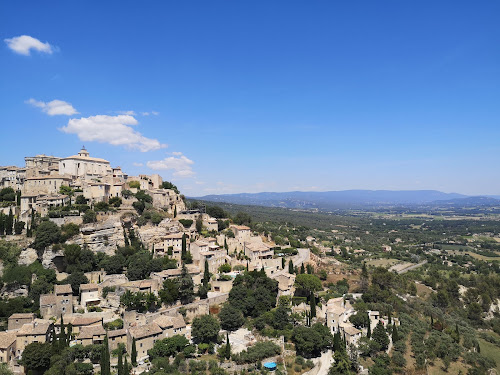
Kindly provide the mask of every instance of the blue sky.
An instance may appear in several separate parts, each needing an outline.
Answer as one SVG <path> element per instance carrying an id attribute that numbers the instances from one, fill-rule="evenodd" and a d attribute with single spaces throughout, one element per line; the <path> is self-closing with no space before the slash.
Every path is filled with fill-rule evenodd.
<path id="1" fill-rule="evenodd" d="M 63 156 L 75 154 L 84 143 L 91 155 L 106 158 L 132 175 L 158 173 L 177 184 L 186 195 L 195 196 L 216 193 L 304 190 L 384 189 L 433 189 L 470 194 L 500 194 L 500 29 L 498 22 L 500 3 L 489 1 L 367 1 L 345 2 L 321 1 L 175 1 L 0 2 L 0 87 L 2 139 L 0 165 L 24 165 L 24 156 L 42 153 Z"/>

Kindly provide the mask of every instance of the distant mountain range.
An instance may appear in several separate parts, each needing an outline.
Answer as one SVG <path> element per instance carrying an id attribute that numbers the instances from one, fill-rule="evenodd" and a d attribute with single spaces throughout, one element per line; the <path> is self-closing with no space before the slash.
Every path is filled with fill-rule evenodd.
<path id="1" fill-rule="evenodd" d="M 194 198 L 207 201 L 231 203 L 235 204 L 302 209 L 317 209 L 321 210 L 357 208 L 373 206 L 439 205 L 486 206 L 495 205 L 500 206 L 500 196 L 486 196 L 474 197 L 456 193 L 445 193 L 434 190 L 412 190 L 402 191 L 380 190 L 346 190 L 342 191 L 312 192 L 295 191 L 291 192 L 272 192 L 211 195 Z"/>

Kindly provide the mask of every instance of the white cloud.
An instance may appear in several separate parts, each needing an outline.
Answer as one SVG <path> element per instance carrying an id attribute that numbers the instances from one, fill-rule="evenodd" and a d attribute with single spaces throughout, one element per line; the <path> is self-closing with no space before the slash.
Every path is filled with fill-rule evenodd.
<path id="1" fill-rule="evenodd" d="M 192 169 L 193 161 L 189 159 L 181 153 L 174 153 L 175 156 L 166 157 L 162 160 L 154 161 L 148 161 L 146 164 L 148 167 L 154 170 L 174 170 L 173 175 L 177 177 L 190 177 L 195 174 Z"/>
<path id="2" fill-rule="evenodd" d="M 134 165 L 132 166 L 141 167 L 145 164 L 141 163 L 133 162 L 132 164 Z"/>
<path id="3" fill-rule="evenodd" d="M 42 111 L 46 113 L 51 116 L 58 115 L 66 115 L 70 116 L 78 113 L 71 103 L 66 102 L 61 100 L 53 100 L 49 102 L 38 101 L 32 98 L 28 100 L 27 99 L 26 103 L 42 109 Z"/>
<path id="4" fill-rule="evenodd" d="M 159 115 L 159 112 L 155 111 L 150 111 L 152 112 L 141 112 L 141 115 L 145 116 L 154 115 L 156 116 Z"/>
<path id="5" fill-rule="evenodd" d="M 131 127 L 138 124 L 137 120 L 133 116 L 127 115 L 107 116 L 109 115 L 97 115 L 85 118 L 75 119 L 70 119 L 67 125 L 59 130 L 69 134 L 77 134 L 80 140 L 85 141 L 95 141 L 103 143 L 108 143 L 112 145 L 118 145 L 125 146 L 131 149 L 136 149 L 144 152 L 161 149 L 168 146 L 164 144 L 161 144 L 158 140 L 145 137 Z"/>
<path id="6" fill-rule="evenodd" d="M 27 35 L 22 35 L 16 37 L 4 39 L 8 47 L 13 51 L 19 54 L 29 56 L 31 49 L 36 50 L 40 52 L 51 54 L 54 52 L 54 47 L 49 44 L 48 42 L 44 43 L 37 39 Z"/>
<path id="7" fill-rule="evenodd" d="M 182 152 L 172 152 L 173 155 L 177 156 L 181 156 L 182 154 Z"/>
<path id="8" fill-rule="evenodd" d="M 131 110 L 127 110 L 129 111 L 119 111 L 115 112 L 123 115 L 135 116 L 136 115 L 135 111 Z"/>

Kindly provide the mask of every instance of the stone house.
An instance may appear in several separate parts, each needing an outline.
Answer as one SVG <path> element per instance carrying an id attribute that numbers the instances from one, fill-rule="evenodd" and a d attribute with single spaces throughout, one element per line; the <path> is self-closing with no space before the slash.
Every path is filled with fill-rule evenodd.
<path id="1" fill-rule="evenodd" d="M 72 289 L 70 284 L 66 284 L 64 285 L 54 285 L 54 292 L 51 294 L 42 294 L 40 297 L 40 313 L 43 318 L 47 319 L 51 317 L 60 317 L 61 314 L 64 315 L 73 313 L 73 302 Z"/>
<path id="2" fill-rule="evenodd" d="M 100 304 L 100 290 L 99 285 L 95 284 L 80 284 L 80 304 L 87 312 L 88 306 L 96 306 Z"/>
<path id="3" fill-rule="evenodd" d="M 76 339 L 77 343 L 85 346 L 95 344 L 103 344 L 106 332 L 102 325 L 96 325 L 94 326 L 85 326 L 81 327 L 80 331 Z"/>
<path id="4" fill-rule="evenodd" d="M 173 316 L 162 315 L 157 318 L 153 321 L 163 330 L 161 337 L 162 338 L 170 337 L 176 335 L 185 335 L 186 331 L 186 325 L 182 316 L 182 315 Z"/>
<path id="5" fill-rule="evenodd" d="M 0 332 L 0 363 L 8 363 L 15 357 L 16 353 L 16 332 Z"/>
<path id="6" fill-rule="evenodd" d="M 126 347 L 127 343 L 127 330 L 125 329 L 120 329 L 116 330 L 112 330 L 108 331 L 108 343 L 110 347 L 110 350 L 113 350 L 117 348 L 120 343 L 124 344 Z"/>
<path id="7" fill-rule="evenodd" d="M 153 322 L 153 323 L 133 327 L 129 328 L 127 338 L 127 352 L 131 354 L 133 341 L 135 337 L 136 344 L 137 356 L 138 360 L 147 357 L 147 351 L 153 348 L 155 342 L 162 338 L 163 331 L 157 324 Z"/>
<path id="8" fill-rule="evenodd" d="M 8 330 L 14 330 L 19 329 L 25 324 L 34 322 L 36 317 L 34 313 L 16 313 L 11 315 L 8 319 Z"/>
<path id="9" fill-rule="evenodd" d="M 53 325 L 52 321 L 48 320 L 39 319 L 35 319 L 33 322 L 25 324 L 17 331 L 16 336 L 16 357 L 20 356 L 24 350 L 25 347 L 30 344 L 36 342 L 40 343 L 44 343 L 48 341 L 52 330 Z"/>

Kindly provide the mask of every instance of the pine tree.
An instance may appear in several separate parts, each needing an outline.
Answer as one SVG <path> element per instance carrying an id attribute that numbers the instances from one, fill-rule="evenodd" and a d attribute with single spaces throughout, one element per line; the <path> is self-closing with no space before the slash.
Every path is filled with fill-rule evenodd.
<path id="1" fill-rule="evenodd" d="M 380 344 L 382 350 L 386 350 L 390 342 L 385 329 L 381 321 L 379 321 L 379 322 L 376 326 L 373 332 L 372 337 L 373 340 Z"/>
<path id="2" fill-rule="evenodd" d="M 310 304 L 311 318 L 317 317 L 316 316 L 316 300 L 314 294 L 315 293 L 311 293 L 310 298 Z"/>
<path id="3" fill-rule="evenodd" d="M 117 373 L 119 375 L 123 375 L 123 356 L 122 351 L 120 347 L 118 347 L 118 356 Z"/>
<path id="4" fill-rule="evenodd" d="M 134 336 L 132 343 L 131 356 L 131 362 L 134 367 L 137 366 L 137 356 L 136 341 Z"/>
<path id="5" fill-rule="evenodd" d="M 292 260 L 289 260 L 288 267 L 288 273 L 290 274 L 294 274 L 294 266 Z"/>
<path id="6" fill-rule="evenodd" d="M 225 358 L 229 360 L 231 357 L 231 345 L 229 339 L 229 335 L 227 331 L 226 333 L 226 343 L 225 354 Z"/>
<path id="7" fill-rule="evenodd" d="M 210 280 L 210 276 L 208 260 L 206 258 L 205 260 L 204 271 L 203 282 L 203 286 L 207 287 Z"/>

